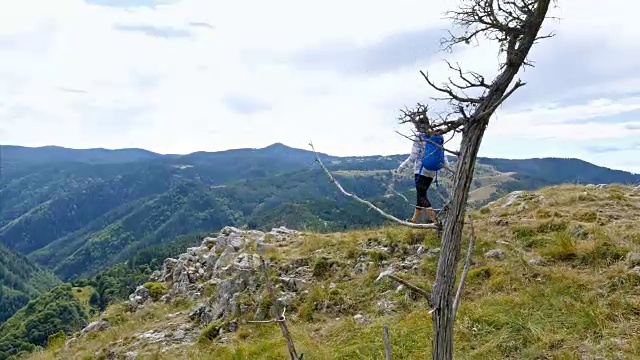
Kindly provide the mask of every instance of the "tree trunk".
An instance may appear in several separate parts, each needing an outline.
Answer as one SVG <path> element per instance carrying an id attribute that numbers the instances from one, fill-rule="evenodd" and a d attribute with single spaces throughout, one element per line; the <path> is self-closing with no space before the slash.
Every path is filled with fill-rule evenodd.
<path id="1" fill-rule="evenodd" d="M 433 301 L 435 309 L 433 313 L 433 339 L 432 360 L 446 360 L 453 359 L 454 294 L 456 278 L 456 270 L 459 259 L 462 234 L 469 189 L 472 182 L 477 155 L 489 118 L 485 117 L 472 122 L 464 129 L 461 149 L 454 182 L 454 192 L 444 229 L 444 233 L 441 246 L 442 250 L 438 265 L 433 295 Z"/>

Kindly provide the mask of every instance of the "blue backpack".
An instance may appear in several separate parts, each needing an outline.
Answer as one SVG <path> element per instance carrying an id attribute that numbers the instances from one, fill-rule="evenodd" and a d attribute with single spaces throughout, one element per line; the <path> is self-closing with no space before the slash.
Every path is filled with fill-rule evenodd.
<path id="1" fill-rule="evenodd" d="M 422 159 L 422 163 L 421 168 L 423 168 L 432 171 L 437 171 L 441 169 L 444 165 L 445 160 L 444 158 L 445 154 L 442 148 L 444 141 L 443 136 L 439 135 L 432 136 L 428 136 L 421 134 L 422 139 L 426 142 L 425 146 L 425 150 Z M 427 142 L 425 139 L 431 140 Z M 441 145 L 437 147 L 435 144 Z"/>

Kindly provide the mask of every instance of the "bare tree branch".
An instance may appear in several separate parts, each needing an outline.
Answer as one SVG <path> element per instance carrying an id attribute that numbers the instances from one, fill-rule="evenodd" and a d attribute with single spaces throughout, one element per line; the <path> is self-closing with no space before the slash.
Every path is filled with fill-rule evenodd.
<path id="1" fill-rule="evenodd" d="M 460 279 L 457 292 L 455 298 L 453 308 L 453 315 L 455 318 L 460 302 L 461 296 L 467 275 L 471 265 L 472 259 L 472 255 L 475 242 L 476 238 L 472 219 L 469 215 L 470 236 L 468 248 L 464 266 Z"/>
<path id="2" fill-rule="evenodd" d="M 480 103 L 482 99 L 477 98 L 463 97 L 457 94 L 452 90 L 450 86 L 446 84 L 441 87 L 437 85 L 431 81 L 427 74 L 421 71 L 420 72 L 429 85 L 434 89 L 447 95 L 452 99 L 461 103 Z M 433 98 L 436 99 L 444 99 L 442 98 Z"/>
<path id="3" fill-rule="evenodd" d="M 347 192 L 333 176 L 325 166 L 318 155 L 311 141 L 309 144 L 316 155 L 316 160 L 321 166 L 332 183 L 334 183 L 339 190 L 345 195 L 367 206 L 371 209 L 377 212 L 387 219 L 408 227 L 422 229 L 436 229 L 438 228 L 436 224 L 418 224 L 405 221 L 399 219 L 385 212 L 370 202 L 361 198 L 354 194 Z"/>
<path id="4" fill-rule="evenodd" d="M 443 116 L 440 114 L 437 119 L 431 119 L 428 114 L 429 108 L 425 104 L 417 103 L 414 109 L 408 109 L 400 110 L 401 114 L 399 120 L 399 124 L 412 123 L 418 132 L 429 132 L 435 135 L 442 135 L 451 132 L 456 132 L 459 128 L 463 126 L 465 122 L 468 118 L 464 116 L 453 116 L 457 114 L 463 114 L 458 111 L 454 111 Z M 475 106 L 471 104 L 467 104 L 466 107 Z M 465 106 L 460 106 L 461 108 L 465 108 Z"/>
<path id="5" fill-rule="evenodd" d="M 392 360 L 392 353 L 391 348 L 390 339 L 388 331 L 388 326 L 385 324 L 383 327 L 383 339 L 385 351 L 385 360 Z"/>
<path id="6" fill-rule="evenodd" d="M 449 61 L 445 59 L 445 61 L 450 69 L 455 71 L 458 73 L 458 77 L 464 81 L 467 85 L 459 85 L 454 82 L 449 77 L 449 82 L 456 87 L 463 90 L 465 89 L 480 88 L 484 88 L 486 89 L 490 88 L 490 85 L 486 83 L 484 77 L 478 73 L 471 71 L 466 72 L 466 74 L 471 76 L 475 79 L 471 80 L 469 79 L 462 70 L 459 64 L 457 64 L 454 67 Z"/>

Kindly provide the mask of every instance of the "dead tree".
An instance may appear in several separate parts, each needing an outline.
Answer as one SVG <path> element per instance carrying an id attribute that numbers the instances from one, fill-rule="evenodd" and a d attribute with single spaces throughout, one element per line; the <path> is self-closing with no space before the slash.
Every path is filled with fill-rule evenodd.
<path id="1" fill-rule="evenodd" d="M 427 106 L 419 104 L 413 109 L 404 111 L 399 121 L 412 123 L 418 131 L 428 130 L 434 134 L 462 133 L 462 139 L 454 179 L 452 199 L 445 219 L 441 249 L 432 296 L 433 308 L 432 318 L 433 322 L 432 359 L 453 359 L 453 328 L 457 305 L 454 296 L 457 266 L 460 256 L 461 241 L 467 202 L 478 152 L 489 120 L 499 106 L 519 88 L 526 84 L 519 80 L 513 82 L 522 67 L 531 65 L 527 59 L 528 53 L 537 40 L 551 36 L 538 34 L 547 15 L 551 0 L 465 0 L 457 10 L 447 13 L 457 27 L 462 28 L 462 34 L 456 35 L 450 32 L 449 37 L 443 40 L 446 50 L 463 43 L 467 44 L 481 37 L 498 42 L 501 61 L 498 75 L 488 82 L 482 74 L 470 71 L 463 71 L 461 67 L 447 62 L 457 79 L 449 78 L 448 82 L 438 86 L 426 73 L 421 72 L 428 85 L 443 96 L 432 100 L 446 102 L 448 110 L 437 116 L 431 115 Z"/>
<path id="2" fill-rule="evenodd" d="M 462 133 L 460 151 L 444 150 L 459 157 L 453 177 L 453 190 L 446 214 L 436 277 L 432 292 L 419 288 L 392 274 L 380 274 L 405 285 L 410 289 L 426 298 L 431 308 L 433 323 L 432 359 L 453 359 L 453 330 L 455 317 L 466 275 L 469 269 L 475 236 L 471 222 L 471 237 L 466 261 L 458 288 L 455 294 L 456 271 L 460 256 L 463 229 L 469 190 L 472 182 L 478 152 L 489 120 L 499 106 L 519 88 L 525 85 L 521 80 L 513 81 L 521 68 L 532 65 L 527 58 L 530 50 L 538 40 L 552 36 L 539 34 L 552 0 L 463 0 L 458 10 L 448 12 L 449 17 L 457 27 L 462 28 L 462 34 L 456 35 L 452 33 L 442 43 L 448 50 L 461 43 L 467 44 L 482 37 L 499 43 L 500 66 L 498 74 L 490 81 L 477 72 L 463 70 L 460 65 L 446 64 L 455 74 L 456 80 L 449 78 L 447 83 L 438 86 L 425 72 L 420 72 L 430 87 L 444 96 L 433 98 L 434 101 L 445 101 L 448 110 L 438 114 L 431 114 L 428 106 L 418 103 L 415 108 L 403 110 L 399 122 L 413 124 L 417 132 L 429 132 L 435 135 Z M 370 202 L 346 191 L 331 174 L 316 154 L 316 158 L 330 179 L 344 195 L 350 197 L 376 211 L 388 219 L 409 227 L 424 229 L 435 229 L 435 225 L 408 223 L 384 212 Z"/>

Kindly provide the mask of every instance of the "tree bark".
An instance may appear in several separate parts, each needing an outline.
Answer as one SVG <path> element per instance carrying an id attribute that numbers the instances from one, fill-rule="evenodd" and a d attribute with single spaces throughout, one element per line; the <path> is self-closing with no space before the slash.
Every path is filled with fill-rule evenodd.
<path id="1" fill-rule="evenodd" d="M 461 240 L 469 189 L 472 182 L 477 155 L 489 118 L 484 119 L 478 119 L 465 128 L 461 145 L 461 154 L 454 182 L 455 192 L 450 207 L 442 238 L 441 252 L 434 286 L 433 301 L 435 309 L 433 313 L 433 340 L 432 359 L 436 360 L 447 359 L 453 359 L 454 292 L 455 286 L 457 264 L 459 260 Z"/>

